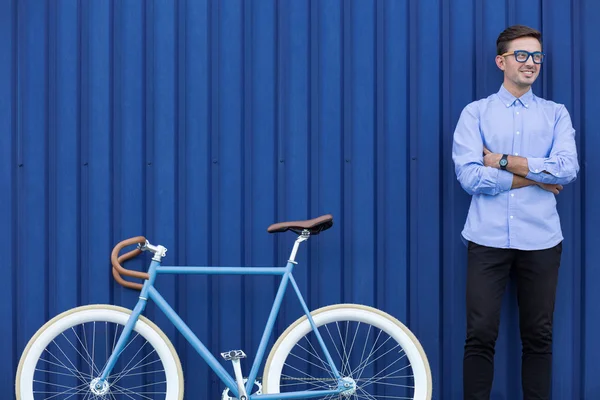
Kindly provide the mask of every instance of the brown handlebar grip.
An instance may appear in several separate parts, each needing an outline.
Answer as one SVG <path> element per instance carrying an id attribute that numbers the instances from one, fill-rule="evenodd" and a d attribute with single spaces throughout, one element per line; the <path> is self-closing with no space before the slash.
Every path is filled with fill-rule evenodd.
<path id="1" fill-rule="evenodd" d="M 127 288 L 129 288 L 137 290 L 141 290 L 143 286 L 142 284 L 138 283 L 130 282 L 123 279 L 116 269 L 113 266 L 112 271 L 112 273 L 114 278 L 117 282 L 118 283 Z"/>
<path id="2" fill-rule="evenodd" d="M 113 276 L 118 283 L 125 287 L 134 289 L 141 290 L 143 285 L 139 283 L 128 282 L 122 278 L 121 274 L 128 276 L 145 280 L 149 278 L 149 274 L 142 272 L 134 271 L 126 269 L 121 266 L 121 263 L 127 260 L 135 257 L 143 251 L 135 249 L 119 256 L 119 252 L 125 247 L 134 244 L 145 244 L 146 240 L 144 236 L 139 236 L 128 239 L 122 241 L 115 246 L 111 254 L 111 261 L 113 268 Z"/>

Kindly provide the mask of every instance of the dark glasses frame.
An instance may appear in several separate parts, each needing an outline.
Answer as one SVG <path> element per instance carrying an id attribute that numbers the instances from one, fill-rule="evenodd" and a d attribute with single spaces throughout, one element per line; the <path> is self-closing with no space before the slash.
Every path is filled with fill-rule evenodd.
<path id="1" fill-rule="evenodd" d="M 534 63 L 537 64 L 542 64 L 544 61 L 545 57 L 545 53 L 544 53 L 540 51 L 533 52 L 529 52 L 525 50 L 516 50 L 512 52 L 507 52 L 503 54 L 500 55 L 503 57 L 512 55 L 514 56 L 516 61 L 520 63 L 524 63 L 527 62 L 530 57 L 531 57 Z M 517 56 L 518 56 L 519 52 L 521 54 L 527 54 L 527 56 L 524 61 L 519 60 Z M 539 61 L 536 61 L 536 56 L 539 56 Z"/>

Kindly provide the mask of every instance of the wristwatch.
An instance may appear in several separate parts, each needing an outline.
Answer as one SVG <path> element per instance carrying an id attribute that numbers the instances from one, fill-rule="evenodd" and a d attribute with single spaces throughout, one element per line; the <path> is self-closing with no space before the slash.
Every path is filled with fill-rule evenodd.
<path id="1" fill-rule="evenodd" d="M 508 156 L 507 154 L 503 154 L 503 155 L 499 162 L 500 168 L 505 171 L 508 164 Z"/>

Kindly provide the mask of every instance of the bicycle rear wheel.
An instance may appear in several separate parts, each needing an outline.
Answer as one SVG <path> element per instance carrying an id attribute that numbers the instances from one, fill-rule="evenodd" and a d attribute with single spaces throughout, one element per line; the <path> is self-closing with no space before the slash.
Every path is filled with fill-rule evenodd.
<path id="1" fill-rule="evenodd" d="M 16 381 L 16 395 L 18 400 L 49 399 L 55 400 L 98 399 L 146 399 L 179 400 L 183 399 L 183 376 L 179 359 L 173 346 L 161 330 L 145 317 L 140 316 L 128 343 L 107 381 L 107 386 L 94 392 L 90 385 L 97 378 L 111 354 L 122 331 L 131 313 L 129 309 L 108 305 L 92 305 L 72 309 L 55 317 L 38 330 L 25 348 L 18 367 Z"/>
<path id="2" fill-rule="evenodd" d="M 431 373 L 426 355 L 417 339 L 400 321 L 381 311 L 370 307 L 352 304 L 340 304 L 319 309 L 311 313 L 314 320 L 336 366 L 342 377 L 350 379 L 356 383 L 356 391 L 349 397 L 340 394 L 338 398 L 365 399 L 401 399 L 430 400 L 432 393 Z M 280 337 L 273 347 L 266 363 L 263 378 L 263 393 L 272 394 L 299 391 L 330 390 L 336 388 L 337 384 L 306 316 L 304 316 L 291 325 Z M 327 399 L 337 398 L 330 395 Z"/>

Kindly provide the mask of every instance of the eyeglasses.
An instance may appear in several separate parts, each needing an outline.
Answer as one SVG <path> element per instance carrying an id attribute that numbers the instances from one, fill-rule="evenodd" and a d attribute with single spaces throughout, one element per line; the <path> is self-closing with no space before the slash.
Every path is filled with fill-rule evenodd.
<path id="1" fill-rule="evenodd" d="M 537 64 L 542 64 L 545 57 L 545 53 L 537 51 L 535 52 L 530 52 L 523 50 L 516 50 L 513 52 L 508 52 L 501 55 L 501 56 L 506 57 L 504 56 L 514 55 L 516 61 L 522 63 L 526 63 L 530 56 L 531 56 L 534 63 Z"/>

